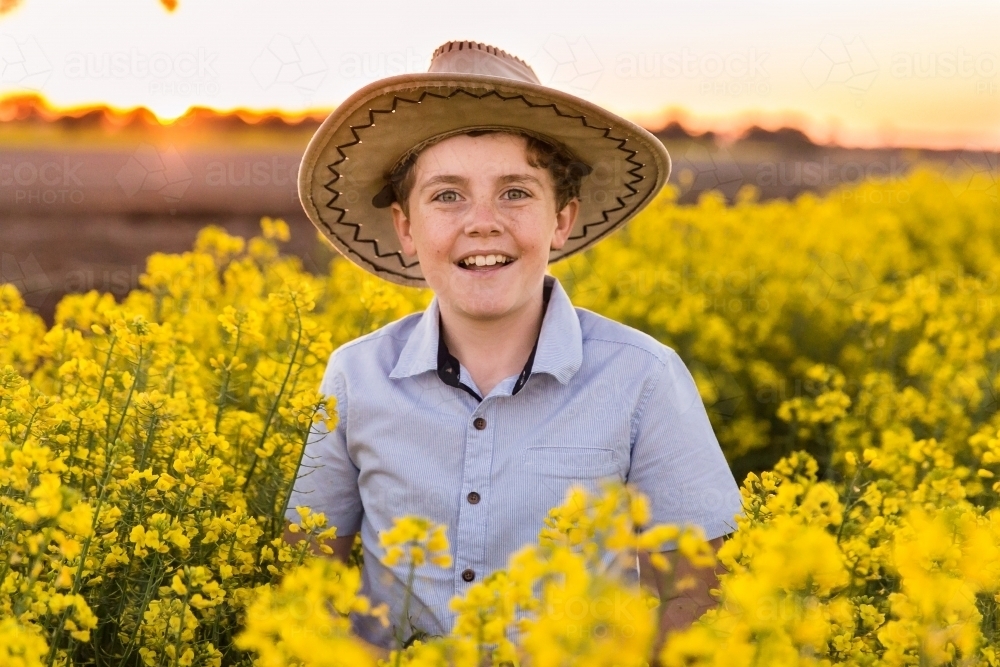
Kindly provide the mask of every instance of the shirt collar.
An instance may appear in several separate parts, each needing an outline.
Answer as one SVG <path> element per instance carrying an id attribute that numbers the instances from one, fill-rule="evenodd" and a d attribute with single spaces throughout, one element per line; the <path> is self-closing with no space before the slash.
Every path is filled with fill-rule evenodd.
<path id="1" fill-rule="evenodd" d="M 551 294 L 543 318 L 542 326 L 536 341 L 530 368 L 530 374 L 541 373 L 549 374 L 565 385 L 582 365 L 582 334 L 578 316 L 568 296 L 557 279 L 551 276 L 545 276 L 545 284 L 551 286 Z M 404 378 L 439 369 L 440 335 L 439 321 L 440 311 L 438 300 L 435 296 L 411 333 L 389 377 L 394 378 Z"/>

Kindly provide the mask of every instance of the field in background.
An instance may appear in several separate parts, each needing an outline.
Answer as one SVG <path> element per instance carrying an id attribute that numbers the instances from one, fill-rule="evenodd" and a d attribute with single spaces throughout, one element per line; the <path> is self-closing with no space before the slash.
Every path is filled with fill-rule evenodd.
<path id="1" fill-rule="evenodd" d="M 49 115 L 30 99 L 6 101 L 0 109 L 0 271 L 0 281 L 20 284 L 29 305 L 51 322 L 56 302 L 66 293 L 98 289 L 121 298 L 137 285 L 147 256 L 154 251 L 180 252 L 190 247 L 199 228 L 216 223 L 238 236 L 251 237 L 261 216 L 284 217 L 294 234 L 287 251 L 301 258 L 307 271 L 326 273 L 332 253 L 326 244 L 318 241 L 298 202 L 295 180 L 301 154 L 322 118 L 264 118 L 195 111 L 167 126 L 140 111 L 118 114 L 98 109 L 73 117 Z M 996 182 L 997 154 L 899 149 L 869 150 L 816 145 L 799 131 L 787 128 L 772 132 L 753 127 L 735 141 L 708 134 L 692 136 L 677 123 L 662 128 L 652 128 L 666 145 L 674 161 L 670 182 L 678 191 L 680 204 L 694 203 L 703 191 L 716 190 L 732 202 L 741 186 L 754 185 L 761 200 L 792 198 L 803 192 L 825 193 L 839 187 L 875 183 L 886 200 L 906 196 L 898 184 L 919 161 L 950 175 L 972 166 Z"/>

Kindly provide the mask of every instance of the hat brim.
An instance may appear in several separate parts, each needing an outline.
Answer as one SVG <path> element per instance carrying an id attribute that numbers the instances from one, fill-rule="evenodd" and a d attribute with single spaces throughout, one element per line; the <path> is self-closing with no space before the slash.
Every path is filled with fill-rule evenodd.
<path id="1" fill-rule="evenodd" d="M 562 249 L 550 251 L 549 264 L 584 250 L 625 223 L 651 201 L 667 181 L 672 163 L 662 143 L 645 129 L 581 98 L 541 85 L 487 75 L 434 73 L 412 73 L 381 79 L 355 92 L 322 123 L 304 153 L 298 176 L 299 198 L 310 220 L 336 249 L 360 267 L 396 284 L 426 288 L 417 257 L 404 255 L 393 227 L 391 210 L 373 204 L 394 164 L 418 143 L 465 128 L 521 129 L 561 145 L 592 169 L 581 183 L 579 216 L 569 238 Z"/>

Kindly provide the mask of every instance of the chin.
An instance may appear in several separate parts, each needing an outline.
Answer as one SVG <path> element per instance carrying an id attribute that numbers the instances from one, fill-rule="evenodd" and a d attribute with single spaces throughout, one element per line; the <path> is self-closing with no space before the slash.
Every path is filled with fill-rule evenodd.
<path id="1" fill-rule="evenodd" d="M 507 275 L 477 276 L 466 273 L 466 269 L 457 268 L 439 272 L 435 271 L 433 276 L 425 274 L 428 283 L 441 301 L 447 301 L 455 310 L 477 319 L 493 319 L 500 318 L 515 310 L 524 297 L 525 277 L 518 266 L 510 266 L 503 270 Z"/>
<path id="2" fill-rule="evenodd" d="M 495 297 L 485 295 L 477 297 L 473 295 L 464 294 L 457 296 L 454 302 L 458 309 L 470 316 L 480 319 L 493 319 L 501 317 L 509 312 L 513 305 L 513 300 L 508 294 Z"/>

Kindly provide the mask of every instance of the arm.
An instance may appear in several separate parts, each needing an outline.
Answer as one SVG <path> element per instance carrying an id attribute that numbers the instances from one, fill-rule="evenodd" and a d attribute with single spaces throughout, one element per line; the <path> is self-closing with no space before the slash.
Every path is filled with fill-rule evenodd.
<path id="1" fill-rule="evenodd" d="M 298 544 L 305 536 L 301 533 L 294 533 L 289 530 L 290 523 L 302 523 L 296 507 L 303 506 L 326 515 L 326 526 L 337 528 L 337 537 L 323 542 L 333 550 L 333 556 L 346 563 L 350 554 L 355 534 L 360 531 L 363 509 L 358 482 L 359 471 L 349 455 L 345 420 L 339 417 L 347 414 L 347 398 L 336 362 L 336 351 L 331 358 L 319 390 L 324 394 L 335 396 L 338 420 L 334 429 L 329 431 L 325 420 L 312 424 L 286 507 L 283 537 L 287 544 Z M 309 550 L 316 555 L 324 555 L 313 537 Z M 327 416 L 326 410 L 321 410 L 323 418 Z"/>
<path id="2" fill-rule="evenodd" d="M 664 552 L 671 566 L 671 572 L 662 572 L 652 567 L 646 554 L 640 554 L 640 573 L 644 582 L 653 580 L 661 600 L 659 626 L 655 649 L 657 655 L 668 633 L 686 629 L 706 611 L 719 604 L 708 592 L 719 585 L 718 575 L 724 571 L 718 562 L 714 568 L 697 568 L 675 551 Z M 676 590 L 676 582 L 689 577 L 694 581 L 694 586 L 680 591 Z M 720 537 L 708 541 L 717 552 L 724 540 Z M 647 571 L 652 575 L 647 579 Z"/>
<path id="3" fill-rule="evenodd" d="M 328 525 L 342 528 L 347 535 L 323 540 L 323 544 L 332 550 L 332 554 L 323 554 L 313 537 L 310 546 L 311 553 L 338 559 L 347 564 L 357 534 L 360 528 L 363 510 L 358 483 L 359 470 L 355 467 L 348 453 L 345 419 L 338 419 L 336 429 L 328 431 L 322 422 L 313 425 L 306 446 L 289 501 L 282 539 L 289 544 L 297 544 L 306 537 L 300 532 L 294 533 L 289 530 L 289 524 L 300 522 L 300 516 L 294 508 L 300 505 L 323 511 L 328 520 Z M 347 398 L 342 379 L 337 371 L 335 351 L 331 358 L 320 389 L 326 394 L 333 393 L 336 398 L 338 415 L 348 415 Z M 379 659 L 389 659 L 388 651 L 356 637 L 368 649 L 369 653 Z"/>
<path id="4" fill-rule="evenodd" d="M 314 555 L 322 555 L 336 558 L 346 563 L 351 551 L 355 537 L 355 534 L 323 540 L 323 544 L 329 546 L 333 551 L 332 555 L 324 554 L 318 547 L 314 539 L 309 548 Z M 289 528 L 291 522 L 286 519 L 283 537 L 288 544 L 293 545 L 298 543 L 306 537 L 302 532 L 293 533 Z"/>
<path id="5" fill-rule="evenodd" d="M 708 415 L 693 378 L 675 352 L 668 350 L 665 362 L 658 375 L 653 377 L 637 414 L 629 481 L 649 499 L 651 514 L 650 524 L 699 525 L 706 535 L 721 536 L 735 531 L 735 516 L 742 513 L 742 499 L 737 485 L 712 428 Z M 662 600 L 659 639 L 661 643 L 670 631 L 687 627 L 706 610 L 717 604 L 707 592 L 718 585 L 717 568 L 695 568 L 674 551 L 665 551 L 664 555 L 673 566 L 673 576 L 668 572 L 661 582 L 646 558 L 640 564 L 640 574 L 645 584 L 660 591 Z M 695 580 L 695 587 L 685 591 L 671 591 L 670 581 L 683 579 L 689 575 Z M 722 538 L 716 537 L 708 542 L 717 550 L 721 546 Z"/>
<path id="6" fill-rule="evenodd" d="M 313 554 L 338 559 L 346 563 L 352 549 L 355 538 L 355 534 L 329 539 L 325 539 L 322 543 L 328 546 L 333 550 L 333 554 L 324 554 L 317 546 L 314 539 L 309 548 Z M 355 637 L 355 640 L 363 644 L 368 651 L 377 659 L 388 660 L 391 655 L 387 649 L 371 644 L 359 637 Z M 289 530 L 290 521 L 286 520 L 283 538 L 288 544 L 296 544 L 306 537 L 300 532 L 295 534 Z"/>

